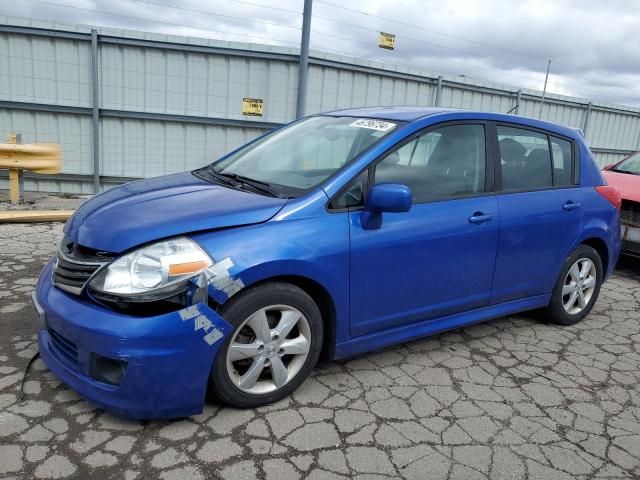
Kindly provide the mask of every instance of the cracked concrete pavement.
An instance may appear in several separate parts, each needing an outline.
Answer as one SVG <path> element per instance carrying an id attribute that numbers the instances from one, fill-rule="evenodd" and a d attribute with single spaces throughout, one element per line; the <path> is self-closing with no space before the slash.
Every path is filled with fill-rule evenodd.
<path id="1" fill-rule="evenodd" d="M 0 225 L 0 478 L 152 478 L 185 480 L 207 478 L 242 479 L 427 478 L 555 479 L 640 478 L 640 262 L 624 261 L 604 288 L 593 312 L 581 325 L 563 328 L 546 324 L 532 315 L 513 316 L 401 345 L 342 362 L 322 362 L 298 391 L 280 403 L 254 410 L 234 410 L 209 400 L 202 415 L 168 422 L 137 422 L 120 419 L 92 406 L 62 384 L 39 360 L 25 383 L 26 401 L 17 402 L 22 371 L 35 350 L 35 337 L 29 301 L 36 278 L 45 261 L 54 253 L 62 231 L 62 224 Z"/>

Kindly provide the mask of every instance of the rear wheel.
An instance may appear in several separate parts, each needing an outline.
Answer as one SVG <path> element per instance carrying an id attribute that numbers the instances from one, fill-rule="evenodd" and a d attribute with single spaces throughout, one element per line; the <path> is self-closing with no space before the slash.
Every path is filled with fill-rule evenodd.
<path id="1" fill-rule="evenodd" d="M 323 328 L 320 311 L 310 296 L 298 287 L 283 283 L 269 283 L 255 287 L 235 297 L 222 309 L 221 316 L 235 328 L 220 349 L 212 369 L 210 385 L 214 394 L 224 402 L 239 407 L 250 408 L 274 402 L 289 394 L 299 386 L 309 374 L 317 361 L 322 346 Z"/>
<path id="2" fill-rule="evenodd" d="M 552 293 L 552 298 L 547 310 L 548 317 L 552 322 L 562 325 L 571 325 L 579 322 L 590 312 L 598 297 L 603 278 L 603 270 L 601 258 L 595 249 L 586 245 L 580 245 L 565 261 Z"/>

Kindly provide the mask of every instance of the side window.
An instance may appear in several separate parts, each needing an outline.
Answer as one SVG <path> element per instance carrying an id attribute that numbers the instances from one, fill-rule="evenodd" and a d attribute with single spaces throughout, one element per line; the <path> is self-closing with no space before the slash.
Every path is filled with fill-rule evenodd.
<path id="1" fill-rule="evenodd" d="M 369 169 L 368 169 L 363 172 L 354 180 L 350 184 L 345 191 L 333 199 L 329 206 L 332 209 L 341 209 L 357 207 L 364 205 L 365 195 L 367 189 Z"/>
<path id="2" fill-rule="evenodd" d="M 551 155 L 549 149 L 549 143 L 547 135 L 524 129 L 498 126 L 497 130 L 501 160 L 502 180 L 502 190 L 512 190 L 535 189 L 553 186 Z"/>
<path id="3" fill-rule="evenodd" d="M 395 183 L 407 185 L 412 190 L 414 202 L 434 200 L 485 192 L 486 155 L 484 126 L 476 124 L 448 126 L 429 131 L 390 153 L 377 164 L 375 172 L 375 183 Z"/>
<path id="4" fill-rule="evenodd" d="M 397 149 L 395 153 L 398 165 L 402 165 L 406 166 L 412 164 L 416 151 L 418 143 L 418 138 L 406 144 L 402 148 Z"/>
<path id="5" fill-rule="evenodd" d="M 550 137 L 550 141 L 551 145 L 553 162 L 553 186 L 568 186 L 573 184 L 572 179 L 572 144 L 568 141 L 554 137 Z"/>

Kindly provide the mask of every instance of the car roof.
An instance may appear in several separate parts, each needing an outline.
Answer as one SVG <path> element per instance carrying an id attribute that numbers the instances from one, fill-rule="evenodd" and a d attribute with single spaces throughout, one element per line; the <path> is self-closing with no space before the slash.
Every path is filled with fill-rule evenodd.
<path id="1" fill-rule="evenodd" d="M 537 119 L 504 113 L 465 109 L 433 107 L 399 106 L 389 106 L 385 107 L 372 107 L 352 108 L 326 112 L 321 115 L 376 118 L 394 121 L 412 122 L 426 117 L 437 116 L 439 121 L 445 121 L 449 119 L 470 119 L 489 120 L 523 125 L 550 131 L 575 139 L 584 138 L 581 130 Z"/>
<path id="2" fill-rule="evenodd" d="M 386 107 L 370 107 L 354 108 L 338 110 L 324 113 L 327 115 L 332 115 L 359 117 L 379 118 L 383 119 L 410 122 L 429 115 L 448 112 L 463 112 L 463 110 L 433 107 L 392 106 Z"/>

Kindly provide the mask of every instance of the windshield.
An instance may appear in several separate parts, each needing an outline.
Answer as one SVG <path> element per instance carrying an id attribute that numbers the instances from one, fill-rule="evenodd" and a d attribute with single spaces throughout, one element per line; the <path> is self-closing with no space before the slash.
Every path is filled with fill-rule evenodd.
<path id="1" fill-rule="evenodd" d="M 293 196 L 300 194 L 322 182 L 365 150 L 392 132 L 400 123 L 376 119 L 348 117 L 314 116 L 279 130 L 245 147 L 228 157 L 213 163 L 210 168 L 213 174 L 223 178 L 260 182 L 260 186 L 271 188 L 278 193 Z"/>
<path id="2" fill-rule="evenodd" d="M 632 156 L 623 161 L 612 169 L 614 171 L 626 173 L 630 173 L 640 175 L 640 153 Z"/>

